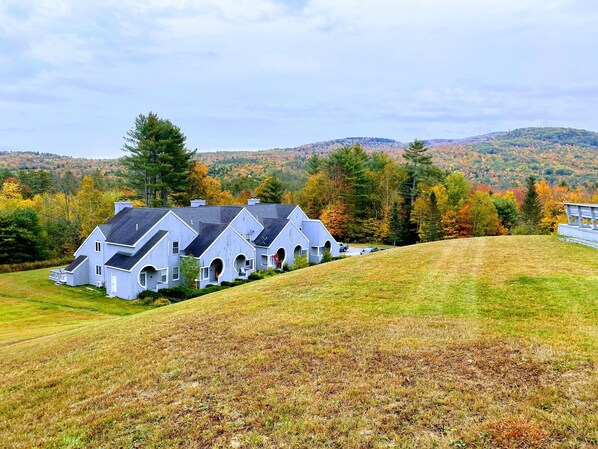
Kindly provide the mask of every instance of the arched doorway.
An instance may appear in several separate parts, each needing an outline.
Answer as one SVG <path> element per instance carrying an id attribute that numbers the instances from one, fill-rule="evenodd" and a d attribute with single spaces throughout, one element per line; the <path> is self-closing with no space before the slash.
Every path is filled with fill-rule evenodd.
<path id="1" fill-rule="evenodd" d="M 324 251 L 331 251 L 331 243 L 330 241 L 326 241 L 324 247 Z"/>
<path id="2" fill-rule="evenodd" d="M 243 254 L 239 254 L 236 258 L 234 262 L 234 268 L 235 270 L 239 276 L 245 276 L 246 274 L 247 257 Z"/>
<path id="3" fill-rule="evenodd" d="M 286 253 L 284 248 L 279 248 L 274 256 L 275 268 L 280 269 L 281 269 L 285 261 L 286 257 Z"/>
<path id="4" fill-rule="evenodd" d="M 297 245 L 294 250 L 294 257 L 296 258 L 302 255 L 302 249 L 301 245 Z"/>
<path id="5" fill-rule="evenodd" d="M 149 290 L 156 291 L 159 278 L 158 272 L 155 267 L 151 266 L 145 266 L 139 273 L 139 277 L 138 282 L 145 290 Z"/>
<path id="6" fill-rule="evenodd" d="M 222 274 L 224 265 L 222 260 L 220 258 L 216 258 L 211 262 L 209 272 L 209 282 L 214 282 L 218 283 L 219 281 L 220 275 Z"/>

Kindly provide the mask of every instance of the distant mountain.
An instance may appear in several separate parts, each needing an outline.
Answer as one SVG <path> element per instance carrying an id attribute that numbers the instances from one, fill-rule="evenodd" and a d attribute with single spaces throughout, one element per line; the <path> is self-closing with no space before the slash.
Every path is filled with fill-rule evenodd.
<path id="1" fill-rule="evenodd" d="M 585 186 L 591 189 L 598 187 L 598 133 L 584 130 L 568 128 L 539 128 L 535 127 L 486 134 L 458 139 L 426 139 L 435 163 L 446 169 L 462 171 L 472 182 L 488 184 L 494 188 L 501 189 L 522 186 L 529 175 L 555 183 L 566 182 L 571 185 Z M 197 158 L 210 166 L 210 174 L 222 180 L 226 186 L 238 179 L 251 179 L 247 187 L 251 187 L 269 173 L 276 173 L 290 189 L 300 189 L 307 178 L 305 167 L 307 158 L 313 154 L 324 155 L 340 147 L 359 144 L 367 151 L 380 151 L 388 153 L 392 157 L 399 158 L 407 144 L 393 139 L 372 137 L 348 137 L 334 140 L 311 143 L 292 148 L 278 148 L 253 152 L 247 151 L 198 153 Z M 0 176 L 3 168 L 14 170 L 45 169 L 60 172 L 71 170 L 79 176 L 97 169 L 109 177 L 116 177 L 121 173 L 122 167 L 118 159 L 89 159 L 60 156 L 47 153 L 0 151 Z"/>

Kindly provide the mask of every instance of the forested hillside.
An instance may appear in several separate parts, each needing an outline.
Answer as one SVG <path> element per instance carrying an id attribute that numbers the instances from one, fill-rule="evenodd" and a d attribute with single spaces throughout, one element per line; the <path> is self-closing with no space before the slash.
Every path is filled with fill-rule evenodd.
<path id="1" fill-rule="evenodd" d="M 551 183 L 566 183 L 571 186 L 594 186 L 598 179 L 598 133 L 570 128 L 524 128 L 508 132 L 500 132 L 460 139 L 434 139 L 426 140 L 436 163 L 442 168 L 462 171 L 470 182 L 487 184 L 494 189 L 509 189 L 523 186 L 530 175 Z M 368 152 L 385 152 L 398 160 L 407 144 L 392 139 L 353 137 L 308 144 L 293 148 L 275 149 L 253 152 L 249 151 L 198 153 L 196 158 L 210 167 L 209 174 L 219 179 L 233 194 L 256 187 L 269 174 L 274 173 L 287 184 L 290 190 L 299 190 L 307 179 L 306 164 L 308 157 L 314 154 L 323 155 L 342 147 L 358 144 Z M 12 171 L 41 169 L 55 171 L 61 174 L 69 170 L 79 176 L 99 170 L 109 179 L 122 175 L 122 167 L 118 159 L 89 159 L 68 157 L 36 152 L 0 152 L 0 179 L 4 168 Z"/>

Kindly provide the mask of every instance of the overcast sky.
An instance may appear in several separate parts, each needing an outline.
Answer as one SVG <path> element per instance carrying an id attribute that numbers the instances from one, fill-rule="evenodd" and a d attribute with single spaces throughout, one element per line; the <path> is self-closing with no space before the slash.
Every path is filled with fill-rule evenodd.
<path id="1" fill-rule="evenodd" d="M 527 126 L 566 126 L 598 130 L 598 3 L 594 0 L 221 0 L 110 0 L 104 1 L 64 0 L 0 0 L 0 149 L 29 150 L 95 157 L 120 156 L 123 137 L 138 114 L 153 111 L 183 128 L 190 149 L 260 149 L 290 146 L 348 136 L 373 136 L 399 139 L 460 137 Z"/>

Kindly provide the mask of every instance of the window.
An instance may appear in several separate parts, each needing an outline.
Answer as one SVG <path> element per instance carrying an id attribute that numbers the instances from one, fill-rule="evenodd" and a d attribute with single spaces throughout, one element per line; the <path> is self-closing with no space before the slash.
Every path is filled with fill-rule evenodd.
<path id="1" fill-rule="evenodd" d="M 160 276 L 160 283 L 166 284 L 167 282 L 168 284 L 168 269 L 164 269 L 160 271 L 161 278 Z"/>
<path id="2" fill-rule="evenodd" d="M 201 273 L 201 280 L 208 280 L 209 278 L 209 267 L 202 267 L 200 271 Z"/>
<path id="3" fill-rule="evenodd" d="M 141 272 L 139 276 L 139 278 L 141 286 L 145 288 L 146 287 L 147 279 L 147 273 L 145 272 Z"/>
<path id="4" fill-rule="evenodd" d="M 172 253 L 175 254 L 179 254 L 179 242 L 177 241 L 173 241 L 172 244 Z"/>
<path id="5" fill-rule="evenodd" d="M 173 267 L 172 278 L 173 281 L 176 281 L 180 279 L 179 268 L 180 267 L 177 266 Z"/>
<path id="6" fill-rule="evenodd" d="M 245 267 L 248 271 L 249 270 L 253 269 L 254 261 L 254 259 L 246 259 Z"/>
<path id="7" fill-rule="evenodd" d="M 102 266 L 100 265 L 96 265 L 95 268 L 95 272 L 97 276 L 101 276 L 102 274 Z"/>
<path id="8" fill-rule="evenodd" d="M 261 261 L 262 265 L 268 265 L 268 256 L 266 255 L 262 255 L 261 257 L 262 263 Z"/>
<path id="9" fill-rule="evenodd" d="M 251 237 L 251 235 L 252 234 L 249 233 L 245 234 L 245 239 L 248 241 L 250 241 Z"/>
<path id="10" fill-rule="evenodd" d="M 101 242 L 99 241 L 95 241 L 95 252 L 96 252 L 100 253 L 101 251 Z"/>

